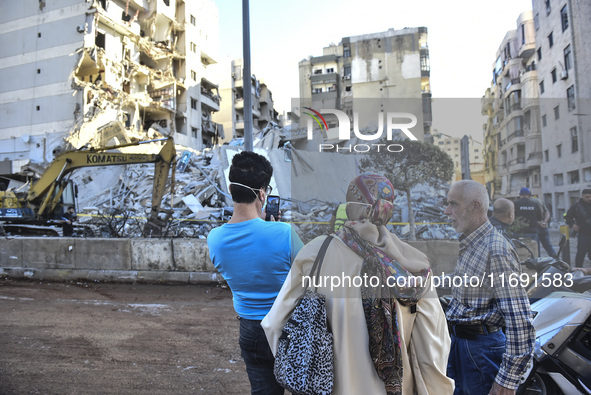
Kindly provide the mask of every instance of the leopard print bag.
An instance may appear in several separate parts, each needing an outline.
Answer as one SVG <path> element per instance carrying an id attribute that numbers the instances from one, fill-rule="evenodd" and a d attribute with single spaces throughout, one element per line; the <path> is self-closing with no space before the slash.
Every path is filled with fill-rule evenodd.
<path id="1" fill-rule="evenodd" d="M 279 339 L 275 358 L 274 373 L 278 383 L 295 395 L 322 395 L 331 394 L 334 383 L 333 356 L 333 336 L 328 325 L 325 300 L 325 296 L 307 288 L 305 292 L 284 327 L 282 334 Z M 310 273 L 312 279 L 320 274 L 320 270 L 325 253 L 332 236 L 327 236 L 317 256 L 313 267 Z"/>

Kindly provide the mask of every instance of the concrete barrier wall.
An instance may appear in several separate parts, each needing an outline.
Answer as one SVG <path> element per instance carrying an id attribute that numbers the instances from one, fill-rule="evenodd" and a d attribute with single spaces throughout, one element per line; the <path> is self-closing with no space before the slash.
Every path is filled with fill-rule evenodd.
<path id="1" fill-rule="evenodd" d="M 201 239 L 109 239 L 53 238 L 42 237 L 38 238 L 0 238 L 0 277 L 27 278 L 50 281 L 79 280 L 93 281 L 171 283 L 194 283 L 223 281 L 222 277 L 213 266 L 210 260 L 206 241 Z M 435 275 L 439 275 L 443 272 L 450 273 L 454 270 L 458 256 L 459 246 L 458 241 L 436 240 L 408 242 L 425 253 L 430 261 Z"/>

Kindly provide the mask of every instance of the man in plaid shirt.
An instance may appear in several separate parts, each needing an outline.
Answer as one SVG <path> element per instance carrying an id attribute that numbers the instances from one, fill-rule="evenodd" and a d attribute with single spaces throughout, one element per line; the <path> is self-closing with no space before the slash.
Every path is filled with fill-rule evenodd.
<path id="1" fill-rule="evenodd" d="M 454 274 L 454 281 L 462 280 L 459 287 L 455 282 L 452 291 L 452 299 L 446 313 L 452 338 L 452 342 L 448 365 L 448 376 L 455 380 L 456 388 L 454 394 L 514 394 L 532 356 L 535 337 L 530 306 L 526 293 L 519 282 L 520 266 L 517 254 L 506 238 L 492 226 L 487 217 L 489 201 L 485 187 L 471 180 L 464 180 L 453 184 L 448 194 L 448 205 L 445 211 L 457 232 L 461 233 L 459 258 Z"/>

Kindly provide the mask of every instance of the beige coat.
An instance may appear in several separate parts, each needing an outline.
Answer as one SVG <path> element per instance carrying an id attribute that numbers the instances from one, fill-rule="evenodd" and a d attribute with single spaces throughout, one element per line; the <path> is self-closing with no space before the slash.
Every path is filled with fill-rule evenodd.
<path id="1" fill-rule="evenodd" d="M 328 279 L 326 285 L 317 290 L 326 296 L 328 320 L 334 336 L 335 385 L 333 394 L 369 395 L 385 394 L 385 388 L 375 371 L 369 352 L 369 340 L 359 287 L 347 286 L 331 287 L 331 282 L 359 276 L 363 261 L 338 238 L 334 238 L 329 246 L 322 266 L 321 277 Z M 445 376 L 450 343 L 445 317 L 435 291 L 428 292 L 417 304 L 417 312 L 411 315 L 410 308 L 396 303 L 397 320 L 402 341 L 401 347 L 403 362 L 403 394 L 440 394 L 452 394 L 454 386 L 452 380 Z M 274 354 L 283 327 L 295 307 L 296 300 L 303 294 L 302 276 L 309 274 L 316 256 L 325 237 L 321 236 L 313 240 L 300 251 L 284 284 L 272 308 L 261 324 L 265 331 L 271 348 Z M 405 266 L 413 266 L 412 262 L 406 262 L 405 256 L 422 257 L 428 266 L 427 258 L 417 250 L 398 239 L 384 228 L 373 227 L 376 231 L 377 244 L 390 255 L 402 254 L 398 261 Z"/>

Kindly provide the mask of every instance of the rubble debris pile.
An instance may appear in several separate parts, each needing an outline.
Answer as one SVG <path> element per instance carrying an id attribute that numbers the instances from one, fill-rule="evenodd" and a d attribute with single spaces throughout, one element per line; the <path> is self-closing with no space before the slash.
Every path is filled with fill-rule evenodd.
<path id="1" fill-rule="evenodd" d="M 80 213 L 77 221 L 81 227 L 92 228 L 95 236 L 106 237 L 140 237 L 145 218 L 150 209 L 151 202 L 154 164 L 137 164 L 118 168 L 96 168 L 92 170 L 84 169 L 73 176 L 74 181 L 79 187 L 79 203 Z M 211 229 L 227 219 L 232 212 L 232 208 L 226 206 L 224 192 L 219 189 L 220 182 L 219 178 L 223 176 L 218 164 L 215 151 L 209 150 L 199 153 L 178 145 L 177 166 L 174 178 L 174 196 L 170 191 L 170 179 L 162 204 L 164 208 L 171 211 L 171 220 L 165 232 L 165 237 L 194 237 L 205 238 Z M 101 174 L 102 183 L 95 183 L 98 174 Z"/>

